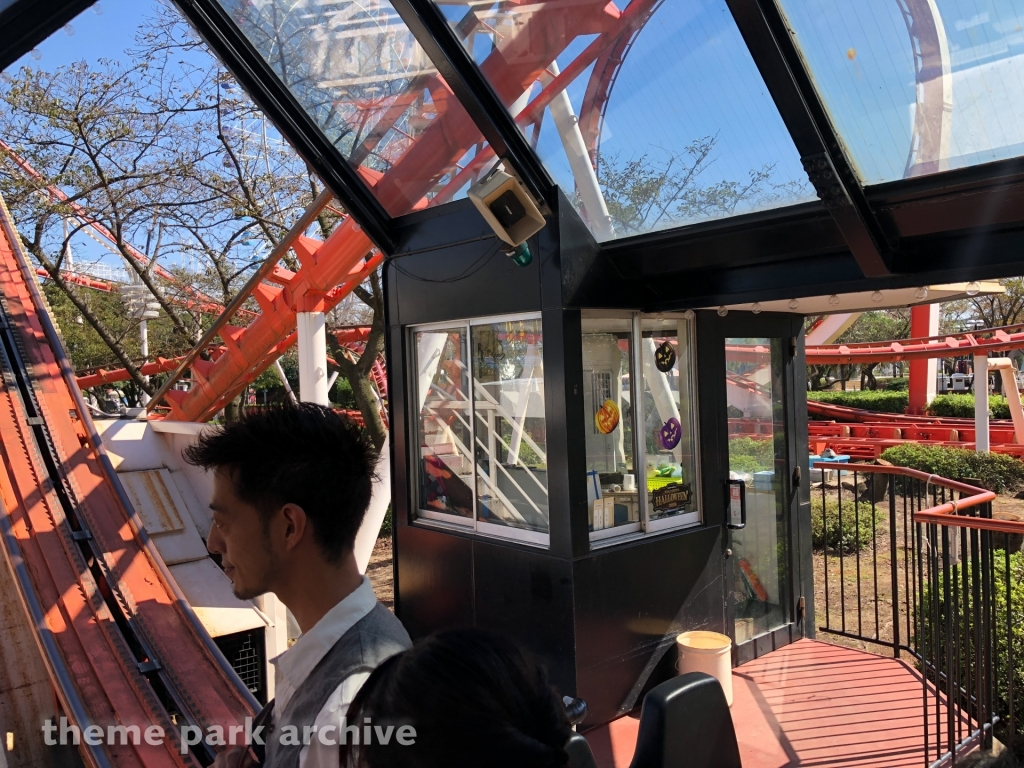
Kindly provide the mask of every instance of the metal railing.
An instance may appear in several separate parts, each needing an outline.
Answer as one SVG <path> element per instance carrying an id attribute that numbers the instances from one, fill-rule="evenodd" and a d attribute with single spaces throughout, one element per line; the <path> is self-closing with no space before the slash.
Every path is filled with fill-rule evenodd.
<path id="1" fill-rule="evenodd" d="M 956 766 L 974 749 L 992 749 L 994 739 L 1007 742 L 1017 734 L 1017 710 L 1024 705 L 1017 692 L 1014 641 L 1024 643 L 1024 630 L 1013 622 L 1014 609 L 1021 613 L 1024 606 L 1014 605 L 1014 587 L 1024 590 L 1024 554 L 1013 554 L 1024 539 L 1024 523 L 992 518 L 993 492 L 907 468 L 821 462 L 813 465 L 823 473 L 823 481 L 812 497 L 815 539 L 823 554 L 816 575 L 824 589 L 818 631 L 888 648 L 896 659 L 906 654 L 922 681 L 925 766 Z"/>

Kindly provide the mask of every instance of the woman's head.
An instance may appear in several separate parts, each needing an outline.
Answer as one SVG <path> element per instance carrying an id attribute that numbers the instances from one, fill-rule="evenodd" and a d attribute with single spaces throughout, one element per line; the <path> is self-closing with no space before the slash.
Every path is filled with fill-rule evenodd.
<path id="1" fill-rule="evenodd" d="M 548 682 L 544 669 L 525 655 L 517 645 L 497 633 L 466 629 L 437 633 L 376 668 L 349 708 L 348 723 L 364 729 L 367 718 L 374 728 L 371 743 L 352 747 L 341 764 L 363 768 L 470 768 L 557 768 L 568 760 L 564 747 L 572 732 L 561 701 Z M 396 737 L 400 726 L 412 726 L 416 735 L 410 739 L 408 728 L 402 745 Z M 382 743 L 390 725 L 394 727 L 386 744 Z"/>

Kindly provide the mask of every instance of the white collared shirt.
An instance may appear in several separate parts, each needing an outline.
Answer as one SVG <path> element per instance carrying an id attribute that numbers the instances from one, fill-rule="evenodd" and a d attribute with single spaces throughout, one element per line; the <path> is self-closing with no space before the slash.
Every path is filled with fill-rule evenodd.
<path id="1" fill-rule="evenodd" d="M 270 661 L 275 667 L 275 712 L 283 712 L 294 693 L 321 660 L 342 636 L 373 609 L 377 600 L 369 579 L 364 576 L 361 584 L 323 616 L 309 631 L 302 634 L 290 648 Z M 317 732 L 326 726 L 341 727 L 351 701 L 369 676 L 367 672 L 360 672 L 345 679 L 329 698 L 314 722 Z M 325 745 L 314 735 L 302 748 L 299 757 L 299 768 L 339 768 L 339 750 L 337 746 Z"/>

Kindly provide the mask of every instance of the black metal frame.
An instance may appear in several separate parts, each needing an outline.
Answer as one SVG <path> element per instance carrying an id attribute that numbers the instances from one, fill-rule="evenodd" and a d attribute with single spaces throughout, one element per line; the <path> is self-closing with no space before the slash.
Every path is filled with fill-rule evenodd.
<path id="1" fill-rule="evenodd" d="M 523 183 L 538 203 L 553 206 L 556 185 L 504 104 L 458 38 L 440 9 L 432 0 L 391 0 L 391 3 L 475 123 L 480 129 L 496 155 L 511 162 Z"/>
<path id="2" fill-rule="evenodd" d="M 80 13 L 95 4 L 96 0 L 33 0 L 29 2 L 15 2 L 0 13 L 0 69 L 4 69 L 70 21 Z"/>
<path id="3" fill-rule="evenodd" d="M 786 459 L 782 482 L 787 511 L 787 543 L 785 567 L 787 572 L 786 595 L 788 599 L 786 625 L 741 643 L 734 643 L 733 664 L 740 665 L 803 637 L 813 635 L 813 625 L 798 610 L 800 596 L 809 596 L 813 615 L 813 571 L 810 546 L 809 514 L 800 516 L 807 499 L 807 461 L 801 440 L 798 421 L 806 410 L 802 407 L 805 390 L 805 371 L 801 333 L 802 319 L 789 315 L 730 312 L 724 319 L 709 311 L 698 313 L 698 364 L 701 436 L 705 459 L 702 471 L 705 485 L 705 505 L 716 494 L 724 499 L 729 478 L 729 439 L 726 412 L 728 401 L 725 380 L 725 342 L 727 338 L 756 336 L 782 340 L 784 350 L 781 398 L 784 404 L 785 452 Z M 735 640 L 735 606 L 729 598 L 735 579 L 736 559 L 728 554 L 735 531 L 726 529 L 722 539 L 725 578 L 724 605 L 726 632 Z M 799 468 L 801 480 L 799 485 L 794 482 L 794 472 Z"/>
<path id="4" fill-rule="evenodd" d="M 865 277 L 885 276 L 891 272 L 892 246 L 870 206 L 853 168 L 841 149 L 840 141 L 832 126 L 825 109 L 804 65 L 778 5 L 772 0 L 726 0 L 730 10 L 789 131 L 800 154 L 802 163 L 815 190 L 834 218 Z"/>

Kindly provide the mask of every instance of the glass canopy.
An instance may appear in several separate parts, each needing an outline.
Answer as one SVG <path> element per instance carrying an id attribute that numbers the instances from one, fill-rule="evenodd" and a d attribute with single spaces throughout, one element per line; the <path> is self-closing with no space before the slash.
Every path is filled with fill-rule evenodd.
<path id="1" fill-rule="evenodd" d="M 447 1 L 440 7 L 547 167 L 600 241 L 815 199 L 792 141 L 746 47 L 724 0 L 656 3 L 651 0 L 633 0 L 620 11 L 605 0 L 550 0 L 544 3 Z M 632 35 L 627 27 L 631 18 L 658 8 Z"/>
<path id="2" fill-rule="evenodd" d="M 395 217 L 427 202 L 442 203 L 464 189 L 471 174 L 462 172 L 479 154 L 488 152 L 482 134 L 452 94 L 393 7 L 385 0 L 362 3 L 334 0 L 217 0 L 324 134 L 362 175 L 386 211 Z"/>
<path id="3" fill-rule="evenodd" d="M 779 0 L 818 90 L 863 184 L 869 185 L 1024 155 L 1024 5 L 1018 0 L 894 0 L 858 4 L 847 0 Z"/>

